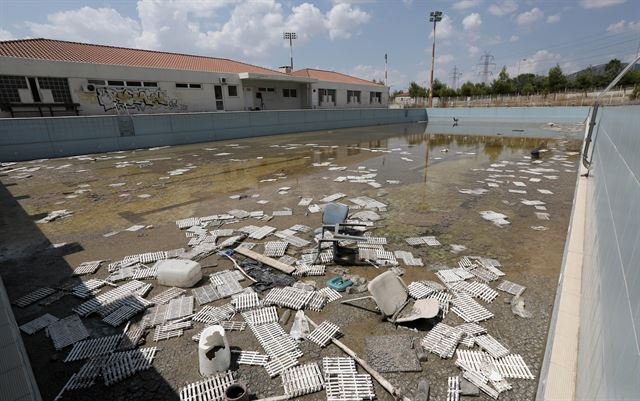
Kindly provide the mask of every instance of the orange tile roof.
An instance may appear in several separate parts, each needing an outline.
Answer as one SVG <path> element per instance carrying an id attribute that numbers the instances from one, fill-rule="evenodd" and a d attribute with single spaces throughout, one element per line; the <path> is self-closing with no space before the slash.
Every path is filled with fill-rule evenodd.
<path id="1" fill-rule="evenodd" d="M 352 76 L 332 71 L 313 69 L 303 69 L 292 72 L 291 75 L 300 77 L 304 77 L 313 78 L 323 81 L 327 81 L 352 84 L 369 85 L 385 86 L 384 85 Z"/>
<path id="2" fill-rule="evenodd" d="M 196 71 L 230 73 L 240 73 L 244 72 L 277 75 L 287 75 L 280 72 L 228 59 L 155 51 L 101 45 L 46 39 L 29 39 L 5 41 L 0 41 L 0 57 L 11 57 L 31 59 L 111 65 Z"/>

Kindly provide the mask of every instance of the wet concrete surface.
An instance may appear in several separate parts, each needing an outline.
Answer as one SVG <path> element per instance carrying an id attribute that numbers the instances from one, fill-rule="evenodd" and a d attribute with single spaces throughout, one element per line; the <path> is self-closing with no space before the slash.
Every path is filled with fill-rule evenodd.
<path id="1" fill-rule="evenodd" d="M 274 217 L 268 224 L 250 218 L 224 228 L 266 224 L 283 229 L 299 223 L 318 228 L 322 217 L 296 205 L 301 197 L 314 197 L 314 204 L 325 195 L 341 192 L 351 197 L 365 195 L 390 205 L 372 234 L 388 238 L 387 250 L 408 250 L 425 262 L 426 267 L 406 267 L 404 281 L 437 280 L 431 267 L 445 265 L 454 268 L 462 255 L 479 255 L 500 260 L 507 279 L 527 287 L 523 297 L 534 318 L 526 320 L 513 315 L 505 292 L 490 304 L 480 302 L 496 315 L 481 325 L 513 352 L 521 354 L 537 377 L 541 364 L 569 218 L 578 163 L 581 134 L 580 126 L 520 125 L 515 133 L 506 126 L 494 128 L 486 135 L 473 135 L 469 126 L 456 135 L 455 128 L 407 124 L 287 135 L 18 163 L 10 167 L 31 169 L 29 178 L 16 178 L 25 170 L 1 174 L 0 272 L 12 300 L 39 286 L 53 286 L 71 280 L 71 270 L 83 261 L 102 259 L 117 260 L 132 254 L 185 247 L 188 240 L 175 224 L 177 219 L 223 213 L 232 209 L 272 211 L 293 208 L 293 216 Z M 204 326 L 199 324 L 183 336 L 154 344 L 149 334 L 146 343 L 160 348 L 152 369 L 108 388 L 101 384 L 85 390 L 68 393 L 66 399 L 141 399 L 177 399 L 176 391 L 185 384 L 200 379 L 197 367 L 197 344 L 190 337 Z M 384 323 L 376 314 L 333 302 L 321 312 L 307 312 L 317 324 L 326 319 L 340 325 L 344 343 L 365 357 L 365 337 L 400 334 L 416 337 L 416 344 L 426 333 Z M 55 353 L 50 340 L 41 332 L 23 338 L 44 400 L 53 398 L 82 363 L 62 363 L 67 351 Z M 388 379 L 411 395 L 422 377 L 430 380 L 432 400 L 446 397 L 446 378 L 460 373 L 453 359 L 443 360 L 431 353 L 421 372 L 384 373 Z M 238 376 L 258 398 L 282 394 L 281 378 L 270 379 L 262 367 L 239 366 Z M 46 312 L 65 318 L 81 300 L 67 296 L 50 305 L 13 309 L 20 325 Z M 537 381 L 513 380 L 513 390 L 501 395 L 501 399 L 534 400 Z M 333 344 L 323 349 L 303 341 L 301 363 L 321 360 L 322 356 L 343 356 Z M 359 167 L 376 171 L 380 189 L 365 184 L 333 181 L 336 177 L 355 174 Z M 262 350 L 250 330 L 229 333 L 230 345 L 248 350 Z M 403 239 L 420 235 L 436 235 L 442 247 L 410 247 Z M 231 261 L 213 255 L 202 262 L 205 274 L 232 268 Z M 512 223 L 502 228 L 480 218 L 479 211 L 490 210 L 506 214 Z M 84 320 L 93 337 L 117 332 L 95 317 Z M 73 211 L 73 216 L 43 225 L 34 221 L 59 208 Z M 518 171 L 535 165 L 557 170 L 534 184 L 527 179 L 539 177 Z M 538 220 L 534 207 L 523 205 L 520 199 L 543 200 L 551 220 Z M 371 279 L 384 270 L 371 267 L 352 267 L 349 272 Z M 542 164 L 530 164 L 530 150 L 541 147 L 550 150 L 542 154 Z M 326 277 L 308 277 L 321 287 L 333 275 L 329 265 Z M 460 189 L 487 188 L 484 195 L 461 194 Z M 452 326 L 464 322 L 452 312 L 443 320 Z M 511 174 L 517 177 L 495 177 L 500 187 L 487 187 L 490 176 Z M 107 277 L 106 266 L 82 279 Z M 390 396 L 376 384 L 376 398 L 389 401 Z M 152 226 L 136 232 L 123 231 L 134 224 Z M 325 398 L 324 391 L 303 397 L 312 400 Z M 465 245 L 466 250 L 454 254 L 451 244 Z M 154 283 L 150 297 L 166 289 Z M 515 187 L 510 181 L 525 181 L 526 187 Z M 239 201 L 228 196 L 240 194 L 249 195 Z M 182 175 L 169 175 L 175 169 L 186 169 Z M 292 187 L 286 194 L 278 194 L 281 187 Z M 346 167 L 346 171 L 330 170 L 331 166 Z M 540 194 L 537 189 L 549 189 L 553 194 Z M 525 195 L 507 190 L 527 190 Z M 515 170 L 510 173 L 486 170 Z M 544 232 L 531 228 L 544 226 Z M 118 231 L 108 238 L 103 234 Z M 491 399 L 483 393 L 479 399 Z"/>

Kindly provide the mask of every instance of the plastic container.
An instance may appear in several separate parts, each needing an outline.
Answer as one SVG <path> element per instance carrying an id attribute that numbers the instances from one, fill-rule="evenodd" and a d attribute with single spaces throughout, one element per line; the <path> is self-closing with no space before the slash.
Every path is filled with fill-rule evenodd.
<path id="1" fill-rule="evenodd" d="M 219 372 L 223 372 L 229 369 L 231 361 L 231 351 L 223 326 L 215 325 L 205 328 L 202 332 L 198 346 L 199 358 L 199 366 L 200 374 L 204 376 L 209 376 Z"/>
<path id="2" fill-rule="evenodd" d="M 327 286 L 339 292 L 343 292 L 347 289 L 346 288 L 354 284 L 353 283 L 350 279 L 348 279 L 344 280 L 341 276 L 336 276 L 326 282 Z"/>
<path id="3" fill-rule="evenodd" d="M 159 284 L 171 287 L 192 287 L 202 279 L 201 265 L 197 262 L 183 259 L 169 259 L 157 261 L 153 267 L 157 267 L 157 280 Z"/>

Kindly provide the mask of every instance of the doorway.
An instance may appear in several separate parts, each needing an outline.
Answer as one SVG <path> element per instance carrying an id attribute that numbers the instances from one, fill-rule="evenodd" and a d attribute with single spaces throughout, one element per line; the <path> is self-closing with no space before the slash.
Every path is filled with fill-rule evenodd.
<path id="1" fill-rule="evenodd" d="M 215 101 L 216 105 L 216 110 L 219 111 L 223 111 L 224 109 L 223 95 L 222 86 L 220 85 L 215 85 L 214 88 Z"/>
<path id="2" fill-rule="evenodd" d="M 41 99 L 38 87 L 36 82 L 36 78 L 30 77 L 28 79 L 29 86 L 32 94 L 34 104 L 35 103 L 40 103 Z"/>

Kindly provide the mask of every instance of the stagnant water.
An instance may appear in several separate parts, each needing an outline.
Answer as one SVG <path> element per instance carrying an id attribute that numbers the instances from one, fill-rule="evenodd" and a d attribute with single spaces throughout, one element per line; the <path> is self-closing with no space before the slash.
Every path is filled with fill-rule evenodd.
<path id="1" fill-rule="evenodd" d="M 365 195 L 389 205 L 373 234 L 388 238 L 388 250 L 408 250 L 425 262 L 425 268 L 407 268 L 404 281 L 436 279 L 432 272 L 443 266 L 455 267 L 461 255 L 480 255 L 500 260 L 507 279 L 526 286 L 525 298 L 533 319 L 525 320 L 513 316 L 504 293 L 489 306 L 496 317 L 482 324 L 515 353 L 521 353 L 536 375 L 540 367 L 570 211 L 577 169 L 580 134 L 579 126 L 483 124 L 468 125 L 464 122 L 460 126 L 412 124 L 371 127 L 295 134 L 19 163 L 13 167 L 30 169 L 31 178 L 12 179 L 16 172 L 0 177 L 4 185 L 2 218 L 13 230 L 2 230 L 0 253 L 12 261 L 2 265 L 2 274 L 11 296 L 20 295 L 34 286 L 27 278 L 33 272 L 34 261 L 25 262 L 37 232 L 53 242 L 77 242 L 81 249 L 64 257 L 68 268 L 86 260 L 117 259 L 129 254 L 186 246 L 184 234 L 175 229 L 175 219 L 225 212 L 232 209 L 273 211 L 291 207 L 294 216 L 275 218 L 266 224 L 282 229 L 298 223 L 319 226 L 320 214 L 310 214 L 296 205 L 301 197 L 313 197 L 316 204 L 323 196 L 341 192 L 351 197 Z M 391 325 L 383 325 L 372 315 L 334 303 L 313 317 L 330 319 L 341 326 L 347 343 L 362 355 L 366 355 L 365 336 L 398 334 Z M 173 389 L 195 379 L 193 361 L 182 361 L 168 356 L 192 352 L 193 344 L 187 337 L 163 343 L 172 351 L 158 354 L 154 367 Z M 443 398 L 447 376 L 460 373 L 451 360 L 441 360 L 433 354 L 421 373 L 389 373 L 384 376 L 412 391 L 420 377 L 426 377 L 432 382 L 432 397 Z M 30 338 L 26 344 L 43 393 L 54 395 L 65 382 L 65 374 L 53 380 L 46 373 L 50 366 L 49 357 L 31 351 L 49 345 L 48 339 Z M 278 394 L 258 372 L 242 367 L 240 373 L 261 396 Z M 514 389 L 506 399 L 533 399 L 536 381 L 513 380 Z M 58 208 L 75 212 L 71 218 L 34 227 L 32 220 Z M 403 239 L 419 235 L 435 235 L 444 246 L 412 248 Z M 359 175 L 364 171 L 375 175 L 378 189 L 366 183 L 337 182 L 335 178 Z M 482 219 L 479 212 L 489 210 L 507 215 L 511 224 L 500 227 Z M 65 267 L 39 272 L 42 286 L 48 280 L 57 282 Z M 382 271 L 372 267 L 356 267 L 350 272 L 371 279 Z M 249 332 L 234 336 L 235 345 L 255 346 Z M 134 233 L 121 231 L 134 224 L 153 224 L 155 229 Z M 523 200 L 543 200 L 545 211 L 523 204 Z M 531 160 L 531 149 L 546 149 L 537 161 Z M 454 254 L 451 245 L 462 245 L 467 249 Z M 462 323 L 458 317 L 449 313 L 450 324 Z M 389 397 L 378 387 L 375 392 L 381 400 Z M 56 305 L 61 309 L 71 302 L 66 297 Z M 15 313 L 20 322 L 28 313 L 20 310 Z M 230 228 L 263 222 L 243 221 Z M 240 194 L 249 196 L 239 201 L 228 196 Z M 541 220 L 537 213 L 548 213 L 548 220 Z M 116 231 L 121 232 L 106 239 L 103 234 Z M 478 195 L 460 192 L 481 189 Z M 278 193 L 282 187 L 291 187 L 285 194 Z M 421 337 L 424 333 L 400 332 Z M 76 370 L 64 365 L 69 375 Z"/>

